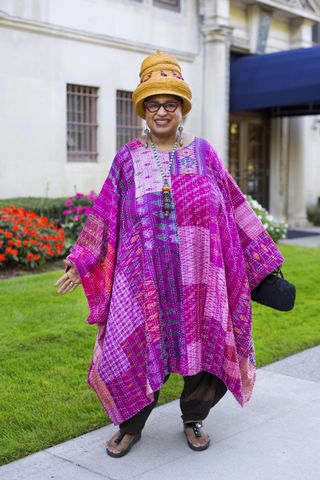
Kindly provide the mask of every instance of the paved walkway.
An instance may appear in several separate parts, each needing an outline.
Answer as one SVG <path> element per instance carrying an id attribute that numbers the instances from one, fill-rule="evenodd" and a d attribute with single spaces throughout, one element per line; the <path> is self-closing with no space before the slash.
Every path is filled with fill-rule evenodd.
<path id="1" fill-rule="evenodd" d="M 105 441 L 117 431 L 117 426 L 110 425 L 67 442 L 29 456 L 0 468 L 0 480 L 132 480 L 187 480 L 191 479 L 230 480 L 320 480 L 320 437 L 319 433 L 320 419 L 320 345 L 258 370 L 256 383 L 252 400 L 242 409 L 229 392 L 211 412 L 205 422 L 206 428 L 211 437 L 211 446 L 206 451 L 196 452 L 189 449 L 183 433 L 178 400 L 154 409 L 143 431 L 142 438 L 125 457 L 116 459 L 109 457 L 104 450 Z"/>

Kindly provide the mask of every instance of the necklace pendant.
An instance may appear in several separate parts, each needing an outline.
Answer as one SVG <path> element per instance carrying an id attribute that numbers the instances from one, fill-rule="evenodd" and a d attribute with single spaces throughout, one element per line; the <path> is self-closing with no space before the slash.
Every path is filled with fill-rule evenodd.
<path id="1" fill-rule="evenodd" d="M 155 146 L 151 139 L 151 146 L 153 153 L 155 159 L 158 165 L 160 171 L 164 180 L 164 184 L 162 188 L 163 203 L 165 216 L 168 216 L 173 209 L 172 205 L 171 188 L 169 185 L 168 180 L 169 174 L 174 158 L 178 143 L 177 139 L 170 154 L 169 163 L 167 171 L 167 176 L 164 175 L 161 163 L 158 156 Z"/>
<path id="2" fill-rule="evenodd" d="M 170 213 L 172 209 L 171 194 L 171 189 L 169 185 L 165 184 L 162 188 L 163 198 L 163 207 L 164 205 L 165 216 L 168 216 Z"/>

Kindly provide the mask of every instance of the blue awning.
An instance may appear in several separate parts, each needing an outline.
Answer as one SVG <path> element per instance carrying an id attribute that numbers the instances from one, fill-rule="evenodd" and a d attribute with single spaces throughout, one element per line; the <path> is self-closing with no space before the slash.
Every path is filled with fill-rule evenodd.
<path id="1" fill-rule="evenodd" d="M 261 55 L 231 55 L 230 90 L 230 111 L 252 110 L 259 109 L 271 109 L 275 112 L 286 112 L 290 115 L 320 113 L 320 45 L 312 47 L 296 49 Z"/>

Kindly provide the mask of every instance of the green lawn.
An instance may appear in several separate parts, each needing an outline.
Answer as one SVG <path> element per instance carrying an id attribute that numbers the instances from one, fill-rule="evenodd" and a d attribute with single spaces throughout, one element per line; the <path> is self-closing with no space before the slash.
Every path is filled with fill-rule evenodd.
<path id="1" fill-rule="evenodd" d="M 86 300 L 80 288 L 71 295 L 59 296 L 53 286 L 61 271 L 36 275 L 28 275 L 0 281 L 1 315 L 0 330 L 1 352 L 0 375 L 0 464 L 5 463 L 79 435 L 109 423 L 98 401 L 87 385 L 87 374 L 95 338 L 96 327 L 85 324 L 88 311 Z M 297 304 L 292 312 L 282 313 L 254 304 L 254 326 L 253 330 L 258 367 L 320 343 L 320 291 L 317 286 L 320 276 L 320 248 L 309 248 L 281 246 L 286 262 L 282 272 L 297 286 Z M 182 377 L 173 374 L 161 391 L 159 404 L 175 399 L 180 393 L 182 386 Z"/>

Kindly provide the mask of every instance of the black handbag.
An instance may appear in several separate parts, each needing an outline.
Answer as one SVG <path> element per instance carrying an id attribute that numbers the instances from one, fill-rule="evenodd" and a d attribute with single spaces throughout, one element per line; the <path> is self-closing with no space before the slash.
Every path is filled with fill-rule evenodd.
<path id="1" fill-rule="evenodd" d="M 290 311 L 295 306 L 296 292 L 296 287 L 285 279 L 280 268 L 279 268 L 267 276 L 256 288 L 251 291 L 251 299 L 256 302 L 281 311 Z"/>

